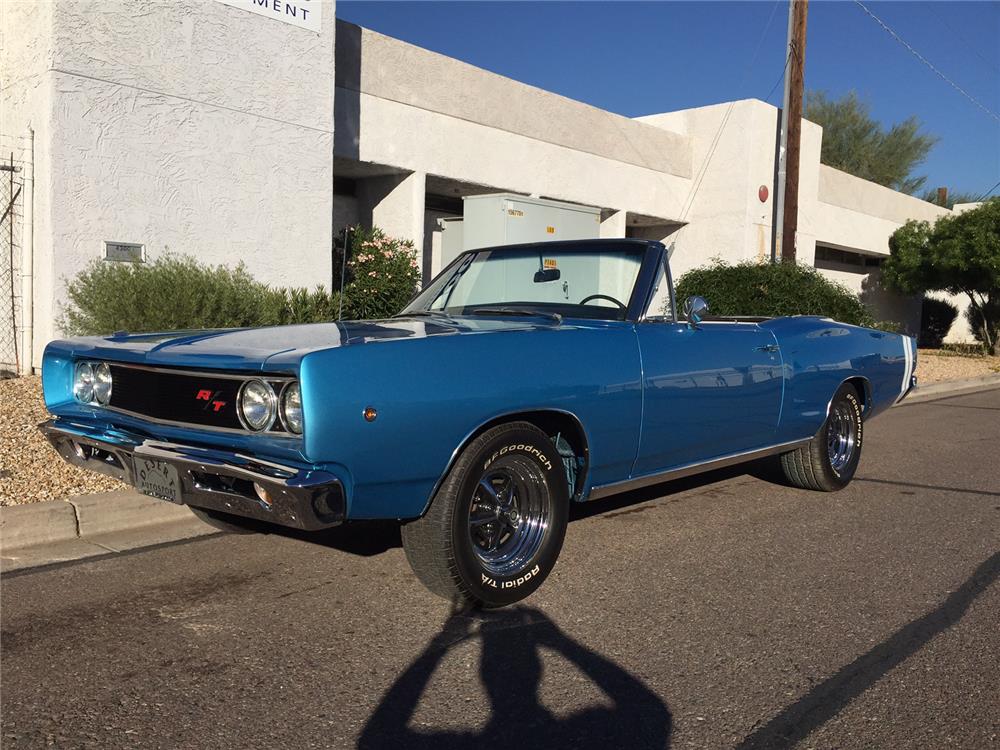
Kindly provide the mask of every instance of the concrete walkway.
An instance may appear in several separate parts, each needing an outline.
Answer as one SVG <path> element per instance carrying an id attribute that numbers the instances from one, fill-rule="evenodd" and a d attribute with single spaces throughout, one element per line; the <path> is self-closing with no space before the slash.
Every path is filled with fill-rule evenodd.
<path id="1" fill-rule="evenodd" d="M 70 497 L 66 499 L 0 508 L 0 572 L 119 552 L 214 533 L 214 529 L 196 518 L 187 507 L 166 502 L 131 491 L 121 491 Z"/>

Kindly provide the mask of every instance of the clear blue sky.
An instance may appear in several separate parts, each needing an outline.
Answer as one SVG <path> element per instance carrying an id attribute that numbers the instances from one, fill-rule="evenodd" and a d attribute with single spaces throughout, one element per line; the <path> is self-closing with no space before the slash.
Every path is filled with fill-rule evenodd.
<path id="1" fill-rule="evenodd" d="M 337 0 L 338 17 L 501 74 L 629 117 L 755 96 L 780 106 L 781 86 L 773 88 L 783 69 L 788 0 L 775 2 L 372 2 Z M 928 175 L 927 187 L 946 185 L 951 189 L 982 194 L 1000 180 L 1000 124 L 946 84 L 852 2 L 817 2 L 810 2 L 806 59 L 806 87 L 826 90 L 836 97 L 853 88 L 871 104 L 874 117 L 888 124 L 915 114 L 940 141 L 916 173 Z M 1000 114 L 1000 2 L 864 2 L 868 7 L 941 71 L 995 113 Z"/>

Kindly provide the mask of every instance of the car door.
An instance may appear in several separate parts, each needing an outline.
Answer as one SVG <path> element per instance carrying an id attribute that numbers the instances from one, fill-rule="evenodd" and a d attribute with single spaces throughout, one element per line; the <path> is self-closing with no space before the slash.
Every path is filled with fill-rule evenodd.
<path id="1" fill-rule="evenodd" d="M 774 444 L 780 409 L 783 383 L 780 351 L 772 334 L 752 322 L 704 321 L 694 327 L 674 319 L 670 305 L 662 305 L 663 314 L 647 317 L 635 326 L 643 369 L 643 413 L 639 448 L 631 476 L 640 476 Z"/>

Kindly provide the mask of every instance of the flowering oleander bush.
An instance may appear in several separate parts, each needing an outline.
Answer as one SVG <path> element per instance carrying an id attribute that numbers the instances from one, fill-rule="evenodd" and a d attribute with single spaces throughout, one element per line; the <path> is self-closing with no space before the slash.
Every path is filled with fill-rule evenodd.
<path id="1" fill-rule="evenodd" d="M 373 319 L 389 317 L 399 312 L 415 293 L 420 279 L 416 251 L 412 242 L 389 237 L 378 227 L 370 229 L 356 228 L 351 234 L 351 250 L 347 264 L 347 282 L 344 289 L 344 317 L 350 319 Z"/>

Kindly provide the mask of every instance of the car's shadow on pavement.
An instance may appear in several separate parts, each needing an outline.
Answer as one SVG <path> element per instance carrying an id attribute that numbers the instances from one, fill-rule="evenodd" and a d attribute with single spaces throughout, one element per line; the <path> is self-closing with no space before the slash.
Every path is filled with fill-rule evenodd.
<path id="1" fill-rule="evenodd" d="M 491 747 L 532 748 L 668 748 L 672 726 L 670 712 L 662 700 L 641 681 L 610 660 L 566 635 L 554 622 L 538 609 L 522 606 L 496 611 L 454 611 L 434 638 L 385 693 L 360 734 L 358 745 L 362 750 L 389 748 L 423 748 L 446 749 Z M 460 723 L 477 725 L 480 729 L 413 728 L 412 721 L 431 678 L 453 647 L 472 639 L 480 642 L 479 676 L 490 704 L 488 717 L 469 714 L 465 701 L 443 707 L 432 707 Z M 542 649 L 568 660 L 603 693 L 603 703 L 586 707 L 567 716 L 557 717 L 541 703 L 539 692 L 542 674 Z M 564 691 L 578 694 L 584 691 L 576 678 Z"/>
<path id="2" fill-rule="evenodd" d="M 874 685 L 883 677 L 938 636 L 959 622 L 975 601 L 1000 578 L 1000 550 L 978 566 L 970 577 L 949 593 L 945 600 L 922 616 L 905 624 L 882 641 L 823 681 L 815 684 L 809 691 L 785 707 L 764 724 L 757 727 L 737 746 L 737 750 L 771 750 L 796 746 L 837 715 L 855 699 Z"/>
<path id="3" fill-rule="evenodd" d="M 788 486 L 776 459 L 766 458 L 744 464 L 708 472 L 659 484 L 599 500 L 572 504 L 570 511 L 570 523 L 590 517 L 616 512 L 641 512 L 647 509 L 634 507 L 661 498 L 669 502 L 671 497 L 687 491 L 709 486 L 727 479 L 749 475 L 768 482 Z M 394 521 L 353 521 L 324 531 L 308 532 L 256 523 L 251 527 L 258 531 L 288 537 L 365 557 L 377 555 L 402 546 L 399 523 Z"/>
<path id="4" fill-rule="evenodd" d="M 698 490 L 731 479 L 743 476 L 751 476 L 767 482 L 783 486 L 790 486 L 783 474 L 776 458 L 770 457 L 656 484 L 637 490 L 626 492 L 599 500 L 573 504 L 570 511 L 570 522 L 599 515 L 616 512 L 641 512 L 647 508 L 633 507 L 655 500 L 662 499 L 666 502 L 674 501 L 674 496 L 693 490 Z"/>

